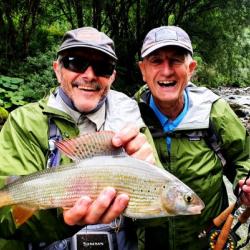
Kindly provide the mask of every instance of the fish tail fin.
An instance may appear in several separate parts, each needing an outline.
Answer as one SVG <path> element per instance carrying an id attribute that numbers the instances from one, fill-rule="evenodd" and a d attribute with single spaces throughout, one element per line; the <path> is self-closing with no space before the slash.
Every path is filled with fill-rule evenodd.
<path id="1" fill-rule="evenodd" d="M 35 208 L 29 208 L 25 206 L 21 205 L 13 205 L 15 203 L 13 199 L 10 194 L 6 191 L 2 191 L 4 190 L 0 191 L 0 207 L 11 205 L 12 205 L 12 213 L 14 219 L 17 226 L 19 226 L 26 222 L 34 213 L 37 209 Z"/>
<path id="2" fill-rule="evenodd" d="M 19 226 L 26 222 L 35 212 L 38 209 L 19 205 L 16 205 L 12 206 L 12 214 L 14 219 L 17 226 Z"/>
<path id="3" fill-rule="evenodd" d="M 112 143 L 112 137 L 114 136 L 114 132 L 110 131 L 100 131 L 82 135 L 72 139 L 59 141 L 60 142 L 56 142 L 56 147 L 60 149 L 67 156 L 75 161 L 80 160 L 99 155 L 112 154 L 117 154 L 117 148 L 114 147 Z"/>
<path id="4" fill-rule="evenodd" d="M 10 194 L 6 191 L 0 191 L 0 207 L 1 207 L 13 204 L 13 200 Z"/>

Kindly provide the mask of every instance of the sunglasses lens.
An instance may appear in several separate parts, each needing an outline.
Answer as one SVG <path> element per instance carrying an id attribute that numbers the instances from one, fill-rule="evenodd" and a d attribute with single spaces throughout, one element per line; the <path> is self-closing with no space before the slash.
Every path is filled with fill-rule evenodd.
<path id="1" fill-rule="evenodd" d="M 93 63 L 92 66 L 96 75 L 99 76 L 101 76 L 108 77 L 112 75 L 115 68 L 115 64 L 104 62 L 95 62 L 97 63 Z"/>
<path id="2" fill-rule="evenodd" d="M 112 75 L 115 68 L 115 64 L 110 62 L 108 63 L 104 61 L 102 62 L 98 61 L 100 62 L 95 61 L 91 62 L 87 60 L 84 58 L 78 57 L 74 57 L 67 56 L 63 57 L 61 61 L 62 61 L 64 68 L 65 68 L 71 71 L 79 73 L 84 73 L 89 66 L 93 66 L 92 67 L 96 76 L 101 76 L 108 77 Z"/>
<path id="3" fill-rule="evenodd" d="M 82 58 L 78 57 L 65 57 L 62 59 L 63 65 L 64 67 L 69 70 L 74 72 L 81 73 L 85 72 L 89 64 L 87 61 Z"/>

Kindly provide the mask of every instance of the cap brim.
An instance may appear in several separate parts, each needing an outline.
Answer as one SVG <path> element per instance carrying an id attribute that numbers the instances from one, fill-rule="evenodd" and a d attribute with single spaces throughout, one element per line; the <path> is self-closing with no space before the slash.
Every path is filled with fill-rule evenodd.
<path id="1" fill-rule="evenodd" d="M 170 41 L 172 42 L 169 42 L 159 43 L 151 47 L 150 47 L 144 51 L 141 55 L 142 59 L 143 58 L 147 56 L 154 51 L 160 48 L 168 46 L 177 46 L 185 49 L 191 53 L 191 55 L 193 55 L 193 51 L 190 47 L 183 43 L 180 43 L 180 41 L 176 42 Z"/>
<path id="2" fill-rule="evenodd" d="M 59 53 L 66 50 L 73 48 L 89 48 L 94 49 L 100 51 L 116 60 L 118 60 L 118 59 L 115 54 L 114 54 L 109 51 L 104 49 L 97 46 L 92 45 L 88 44 L 82 44 L 76 43 L 74 44 L 70 44 L 70 45 L 59 48 L 58 52 L 56 53 Z"/>

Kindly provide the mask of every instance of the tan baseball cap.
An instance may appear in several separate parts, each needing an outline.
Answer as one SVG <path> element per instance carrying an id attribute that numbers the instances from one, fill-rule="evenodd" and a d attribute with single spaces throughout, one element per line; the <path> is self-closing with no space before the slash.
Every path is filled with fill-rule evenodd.
<path id="1" fill-rule="evenodd" d="M 62 43 L 58 51 L 58 53 L 59 53 L 66 50 L 74 48 L 90 48 L 95 49 L 102 52 L 116 60 L 117 60 L 117 57 L 115 53 L 114 44 L 113 40 L 111 39 L 105 34 L 92 27 L 84 27 L 80 28 L 68 31 L 64 34 Z"/>
<path id="2" fill-rule="evenodd" d="M 154 51 L 160 48 L 167 46 L 177 46 L 181 47 L 185 49 L 191 53 L 191 55 L 193 54 L 193 50 L 192 46 L 191 41 L 188 35 L 184 30 L 179 27 L 175 26 L 160 26 L 162 27 L 155 28 L 150 31 L 149 31 L 144 40 L 141 51 L 141 57 L 143 58 L 145 57 Z"/>

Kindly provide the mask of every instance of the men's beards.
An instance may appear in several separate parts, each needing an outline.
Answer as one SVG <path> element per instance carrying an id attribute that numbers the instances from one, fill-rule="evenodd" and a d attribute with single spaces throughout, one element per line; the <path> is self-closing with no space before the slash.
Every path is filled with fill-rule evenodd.
<path id="1" fill-rule="evenodd" d="M 81 112 L 83 114 L 90 114 L 95 112 L 99 110 L 105 102 L 107 98 L 108 92 L 110 90 L 110 86 L 106 86 L 104 89 L 103 86 L 97 82 L 88 82 L 74 81 L 72 84 L 73 87 L 76 87 L 81 90 L 89 92 L 100 92 L 100 98 L 96 106 L 91 109 L 91 110 L 85 111 L 81 109 L 81 105 L 80 107 L 73 99 L 72 101 L 77 111 Z M 87 99 L 86 101 L 88 101 Z"/>

